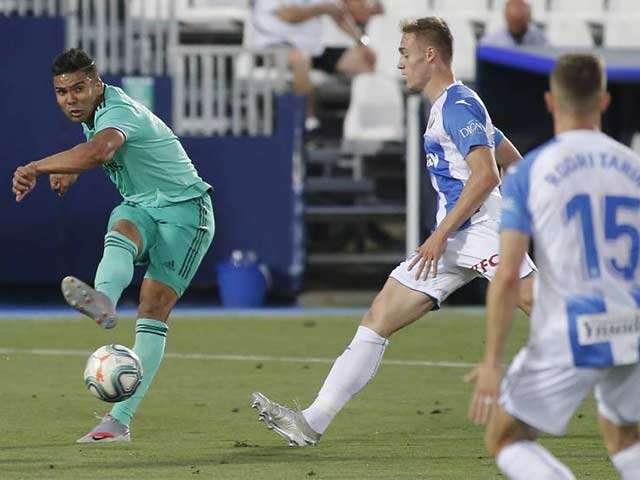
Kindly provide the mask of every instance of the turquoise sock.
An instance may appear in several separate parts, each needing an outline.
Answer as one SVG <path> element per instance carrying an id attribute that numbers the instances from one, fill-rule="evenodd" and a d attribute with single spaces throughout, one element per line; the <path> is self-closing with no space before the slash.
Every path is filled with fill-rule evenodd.
<path id="1" fill-rule="evenodd" d="M 157 320 L 140 318 L 136 321 L 136 334 L 135 343 L 133 349 L 139 357 L 143 368 L 143 379 L 135 394 L 130 398 L 124 401 L 117 403 L 111 410 L 111 416 L 120 422 L 128 426 L 138 407 L 149 387 L 160 365 L 164 352 L 168 327 L 165 323 Z"/>
<path id="2" fill-rule="evenodd" d="M 115 307 L 123 291 L 130 283 L 133 277 L 134 267 L 133 263 L 138 253 L 136 244 L 126 236 L 116 231 L 110 231 L 105 235 L 104 250 L 103 256 L 98 266 L 95 277 L 94 283 L 95 289 L 106 295 L 112 302 Z"/>

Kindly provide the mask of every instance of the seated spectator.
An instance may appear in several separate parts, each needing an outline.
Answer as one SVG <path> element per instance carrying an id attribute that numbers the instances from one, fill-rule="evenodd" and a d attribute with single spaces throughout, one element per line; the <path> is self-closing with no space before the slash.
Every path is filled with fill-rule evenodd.
<path id="1" fill-rule="evenodd" d="M 280 46 L 290 47 L 288 51 L 288 61 L 293 77 L 293 92 L 308 95 L 306 129 L 311 130 L 318 128 L 319 123 L 315 114 L 313 98 L 313 86 L 310 79 L 310 69 L 316 68 L 332 73 L 339 73 L 350 75 L 373 71 L 375 64 L 375 54 L 367 45 L 368 39 L 358 26 L 348 8 L 348 3 L 358 2 L 363 0 L 347 0 L 343 2 L 334 2 L 323 0 L 254 0 L 251 22 L 253 43 L 256 48 Z M 327 49 L 326 54 L 320 41 L 322 37 L 322 15 L 329 15 L 341 29 L 354 39 L 355 45 L 349 49 Z"/>
<path id="2" fill-rule="evenodd" d="M 505 5 L 505 15 L 506 25 L 497 31 L 489 32 L 482 37 L 481 44 L 485 44 L 503 47 L 532 46 L 547 46 L 548 42 L 543 31 L 531 22 L 531 8 L 527 0 L 508 0 Z"/>

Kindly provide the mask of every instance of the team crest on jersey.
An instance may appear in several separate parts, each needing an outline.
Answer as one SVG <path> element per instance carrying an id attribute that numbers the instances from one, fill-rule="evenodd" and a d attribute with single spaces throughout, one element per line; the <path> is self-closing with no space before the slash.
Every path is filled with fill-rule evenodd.
<path id="1" fill-rule="evenodd" d="M 426 156 L 427 167 L 430 168 L 436 168 L 436 167 L 438 163 L 438 156 L 434 153 L 427 153 Z"/>
<path id="2" fill-rule="evenodd" d="M 123 165 L 118 163 L 113 160 L 102 165 L 102 167 L 105 171 L 114 173 L 123 169 L 124 167 Z"/>

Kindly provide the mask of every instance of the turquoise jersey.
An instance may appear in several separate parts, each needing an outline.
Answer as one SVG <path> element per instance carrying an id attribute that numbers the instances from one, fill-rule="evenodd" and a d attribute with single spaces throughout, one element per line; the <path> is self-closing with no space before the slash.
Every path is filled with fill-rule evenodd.
<path id="1" fill-rule="evenodd" d="M 194 166 L 177 137 L 167 125 L 144 106 L 129 97 L 119 88 L 105 84 L 104 99 L 95 111 L 93 125 L 82 124 L 84 133 L 88 141 L 98 132 L 110 128 L 120 131 L 125 136 L 125 141 L 110 161 L 104 164 L 103 168 L 117 188 L 125 201 L 145 207 L 160 207 L 200 197 L 212 187 L 200 178 Z"/>

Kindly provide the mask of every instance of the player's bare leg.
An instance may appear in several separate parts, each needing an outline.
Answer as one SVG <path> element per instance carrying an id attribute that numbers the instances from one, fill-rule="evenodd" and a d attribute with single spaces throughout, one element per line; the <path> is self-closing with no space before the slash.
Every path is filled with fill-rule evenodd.
<path id="1" fill-rule="evenodd" d="M 495 457 L 499 468 L 509 479 L 514 480 L 533 478 L 542 478 L 552 480 L 576 480 L 568 468 L 537 442 L 537 432 L 531 427 L 508 413 L 500 405 L 495 405 L 485 433 L 485 445 L 488 452 Z"/>
<path id="2" fill-rule="evenodd" d="M 617 425 L 601 415 L 599 415 L 598 420 L 600 431 L 612 462 L 616 468 L 620 472 L 622 480 L 636 480 L 640 479 L 640 433 L 637 423 L 628 425 Z"/>
<path id="3" fill-rule="evenodd" d="M 299 445 L 316 444 L 332 420 L 350 399 L 370 382 L 376 373 L 391 335 L 398 330 L 420 318 L 433 308 L 434 302 L 428 295 L 411 290 L 390 277 L 376 297 L 371 307 L 362 320 L 353 339 L 342 354 L 336 360 L 315 400 L 308 408 L 301 412 L 283 406 L 273 402 L 257 391 L 252 397 L 252 406 L 260 411 L 259 419 L 266 422 L 267 426 L 288 440 L 290 445 Z M 297 438 L 311 438 L 313 442 L 296 442 Z"/>

